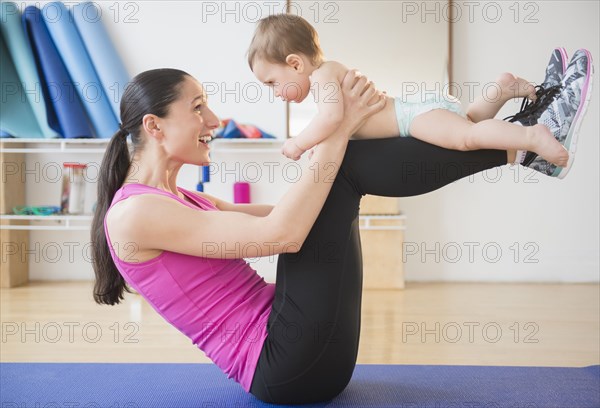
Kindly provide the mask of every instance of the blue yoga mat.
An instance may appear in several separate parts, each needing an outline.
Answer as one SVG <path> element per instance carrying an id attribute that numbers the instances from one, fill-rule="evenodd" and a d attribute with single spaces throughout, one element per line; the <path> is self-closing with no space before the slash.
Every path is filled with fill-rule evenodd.
<path id="1" fill-rule="evenodd" d="M 65 65 L 74 84 L 78 94 L 99 138 L 111 138 L 118 128 L 118 122 L 92 63 L 73 20 L 65 5 L 59 2 L 52 2 L 44 5 L 42 9 L 42 16 L 51 37 Z"/>
<path id="2" fill-rule="evenodd" d="M 116 118 L 120 119 L 120 101 L 126 87 L 131 79 L 108 34 L 102 20 L 102 9 L 98 7 L 98 3 L 90 2 L 85 2 L 77 4 L 70 9 L 77 28 L 103 87 L 104 91 L 108 98 Z"/>
<path id="3" fill-rule="evenodd" d="M 540 367 L 454 366 L 380 365 L 358 365 L 349 386 L 335 399 L 326 403 L 302 406 L 325 407 L 485 408 L 598 408 L 600 404 L 600 365 L 580 368 Z M 213 364 L 52 363 L 1 363 L 0 369 L 1 404 L 3 408 L 72 406 L 144 408 L 251 407 L 268 407 L 273 405 L 263 403 L 244 391 L 237 383 L 229 379 Z"/>
<path id="4" fill-rule="evenodd" d="M 47 138 L 53 138 L 58 137 L 57 132 L 48 126 L 46 106 L 42 94 L 42 85 L 36 67 L 34 57 L 24 31 L 21 19 L 21 13 L 17 5 L 12 2 L 2 2 L 0 5 L 0 14 L 1 28 L 6 44 L 8 51 L 10 54 L 19 78 L 24 86 L 24 93 L 34 115 L 39 129 L 35 136 L 26 135 L 25 137 L 35 137 L 39 136 Z"/>
<path id="5" fill-rule="evenodd" d="M 64 138 L 94 138 L 95 133 L 80 99 L 76 92 L 67 70 L 52 40 L 38 8 L 34 6 L 28 6 L 24 11 L 22 17 L 27 36 L 32 49 L 43 86 L 43 95 L 47 108 L 49 125 L 54 129 Z"/>

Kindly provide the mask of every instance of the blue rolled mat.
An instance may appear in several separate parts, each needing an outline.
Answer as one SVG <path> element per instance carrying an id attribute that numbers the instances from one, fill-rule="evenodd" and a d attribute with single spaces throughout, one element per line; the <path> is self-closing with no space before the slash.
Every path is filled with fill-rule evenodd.
<path id="1" fill-rule="evenodd" d="M 107 96 L 104 90 L 73 20 L 67 8 L 61 2 L 51 2 L 43 5 L 41 14 L 52 39 L 65 65 L 78 94 L 99 138 L 111 138 L 118 128 L 118 122 Z"/>
<path id="2" fill-rule="evenodd" d="M 60 56 L 52 40 L 38 8 L 34 6 L 29 6 L 24 11 L 22 17 L 28 40 L 31 45 L 37 66 L 43 86 L 43 95 L 47 108 L 49 124 L 64 138 L 92 138 L 95 134 L 86 112 Z"/>
<path id="3" fill-rule="evenodd" d="M 48 124 L 46 106 L 42 94 L 42 85 L 37 71 L 33 54 L 25 34 L 21 18 L 21 13 L 17 5 L 13 2 L 2 2 L 0 5 L 0 15 L 1 27 L 6 43 L 8 49 L 16 69 L 18 75 L 24 85 L 25 95 L 28 100 L 41 132 L 42 136 L 48 138 L 54 138 L 60 136 Z"/>
<path id="4" fill-rule="evenodd" d="M 117 53 L 102 21 L 102 9 L 92 2 L 85 2 L 77 4 L 70 9 L 77 28 L 105 92 L 111 105 L 116 118 L 120 118 L 120 101 L 126 87 L 131 79 L 121 59 Z"/>
<path id="5" fill-rule="evenodd" d="M 238 138 L 242 138 L 246 139 L 248 138 L 244 133 L 240 127 L 233 119 L 229 119 L 226 126 L 220 129 L 215 135 L 216 138 L 223 138 L 227 139 Z M 260 132 L 260 138 L 276 139 L 275 136 L 271 135 L 268 133 L 252 125 L 247 125 L 254 129 Z"/>
<path id="6" fill-rule="evenodd" d="M 44 137 L 28 99 L 24 94 L 20 78 L 17 72 L 6 44 L 4 36 L 4 30 L 0 30 L 0 85 L 2 90 L 0 106 L 0 126 L 4 132 L 18 138 L 42 138 Z"/>
<path id="7" fill-rule="evenodd" d="M 227 124 L 223 130 L 221 134 L 223 138 L 243 138 L 243 136 L 237 124 L 234 120 L 230 120 Z"/>
<path id="8" fill-rule="evenodd" d="M 600 365 L 579 368 L 547 367 L 385 365 L 384 365 L 357 365 L 348 387 L 338 396 L 329 402 L 303 405 L 301 407 L 448 408 L 598 408 L 600 404 Z M 269 407 L 276 406 L 261 402 L 242 388 L 212 364 L 102 363 L 0 363 L 0 401 L 2 408 L 41 407 L 112 407 L 128 408 Z"/>

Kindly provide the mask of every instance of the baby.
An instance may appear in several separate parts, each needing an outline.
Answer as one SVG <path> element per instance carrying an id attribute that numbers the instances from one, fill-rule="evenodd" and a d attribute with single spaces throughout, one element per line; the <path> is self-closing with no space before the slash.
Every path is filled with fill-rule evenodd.
<path id="1" fill-rule="evenodd" d="M 493 118 L 508 100 L 519 97 L 536 98 L 536 88 L 529 82 L 506 72 L 498 78 L 496 87 L 501 93 L 493 102 L 481 97 L 470 105 L 465 116 L 457 99 L 450 96 L 430 96 L 417 103 L 408 102 L 399 97 L 387 97 L 385 109 L 368 118 L 353 138 L 382 138 L 395 136 L 411 136 L 442 147 L 457 150 L 500 149 L 509 151 L 509 157 L 515 155 L 515 163 L 521 163 L 527 152 L 534 152 L 552 164 L 559 166 L 567 165 L 569 153 L 545 125 L 523 126 Z M 336 129 L 344 116 L 340 84 L 348 68 L 338 62 L 325 60 L 316 30 L 302 17 L 290 14 L 279 14 L 267 17 L 259 21 L 248 51 L 248 60 L 250 67 L 257 79 L 274 90 L 276 96 L 290 102 L 301 102 L 312 92 L 319 112 L 304 130 L 297 136 L 286 141 L 283 148 L 283 155 L 297 161 L 303 153 L 316 145 Z"/>

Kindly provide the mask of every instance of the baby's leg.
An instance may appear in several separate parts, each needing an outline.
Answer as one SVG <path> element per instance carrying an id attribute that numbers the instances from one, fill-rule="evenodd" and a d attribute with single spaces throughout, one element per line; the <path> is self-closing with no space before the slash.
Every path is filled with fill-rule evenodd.
<path id="1" fill-rule="evenodd" d="M 510 99 L 527 97 L 535 101 L 535 89 L 533 84 L 520 77 L 517 77 L 510 73 L 504 73 L 499 76 L 495 82 L 496 86 L 486 86 L 488 95 L 479 95 L 476 99 L 467 109 L 467 115 L 472 122 L 476 123 L 486 119 L 490 119 L 494 118 L 505 103 Z"/>
<path id="2" fill-rule="evenodd" d="M 534 151 L 548 161 L 562 167 L 566 165 L 568 160 L 568 153 L 546 126 L 539 124 L 528 128 L 500 120 L 492 119 L 484 120 L 478 123 L 473 123 L 457 114 L 443 109 L 436 109 L 416 116 L 411 122 L 409 131 L 412 136 L 426 142 L 450 149 L 465 151 L 483 149 L 518 150 Z"/>

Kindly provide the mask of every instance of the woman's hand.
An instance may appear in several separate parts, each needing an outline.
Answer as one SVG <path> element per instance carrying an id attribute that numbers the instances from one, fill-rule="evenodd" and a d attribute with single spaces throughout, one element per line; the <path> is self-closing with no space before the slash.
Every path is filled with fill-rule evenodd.
<path id="1" fill-rule="evenodd" d="M 349 70 L 346 74 L 342 82 L 341 87 L 343 95 L 344 111 L 344 121 L 350 128 L 352 134 L 356 132 L 364 123 L 367 118 L 380 111 L 385 107 L 386 100 L 385 93 L 377 90 L 374 85 L 373 82 L 356 70 Z"/>

